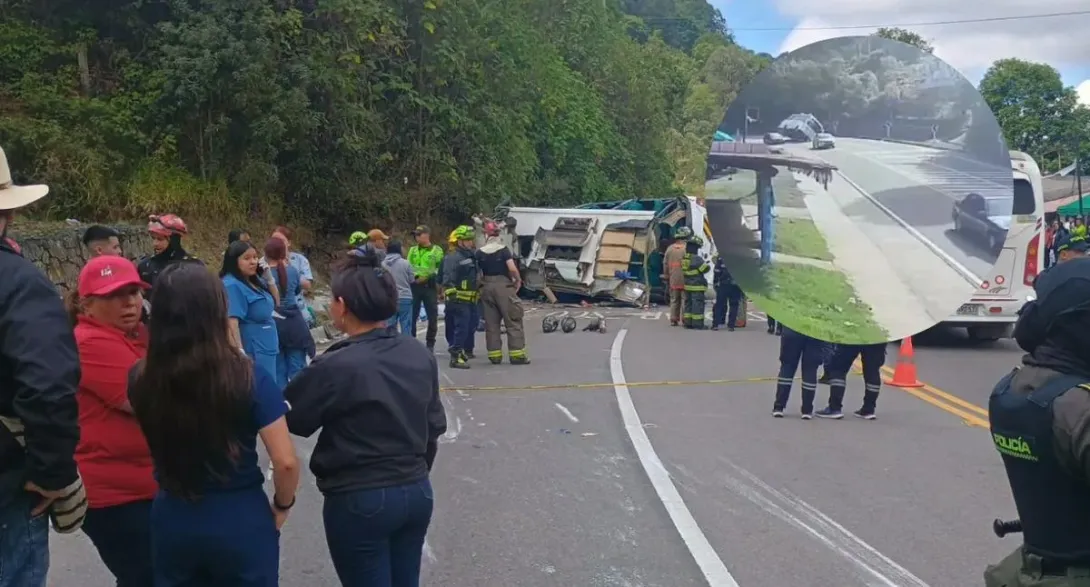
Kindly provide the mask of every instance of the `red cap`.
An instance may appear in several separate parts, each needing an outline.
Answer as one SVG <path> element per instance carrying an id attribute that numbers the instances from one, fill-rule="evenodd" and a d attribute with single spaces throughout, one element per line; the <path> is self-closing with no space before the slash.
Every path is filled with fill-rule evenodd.
<path id="1" fill-rule="evenodd" d="M 78 280 L 78 293 L 80 297 L 105 296 L 127 286 L 137 285 L 144 289 L 151 287 L 142 281 L 134 264 L 130 260 L 117 256 L 100 256 L 90 260 L 81 271 Z"/>

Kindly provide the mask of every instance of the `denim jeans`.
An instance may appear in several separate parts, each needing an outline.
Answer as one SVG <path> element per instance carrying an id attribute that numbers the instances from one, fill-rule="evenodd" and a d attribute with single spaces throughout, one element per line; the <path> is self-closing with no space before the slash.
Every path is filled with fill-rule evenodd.
<path id="1" fill-rule="evenodd" d="M 49 528 L 48 515 L 44 514 L 36 517 L 31 517 L 30 511 L 34 502 L 29 496 L 20 495 L 0 507 L 0 587 L 45 587 L 47 574 L 49 567 Z"/>
<path id="2" fill-rule="evenodd" d="M 403 298 L 398 300 L 397 313 L 389 319 L 388 326 L 393 330 L 398 330 L 403 334 L 414 336 L 414 329 L 413 298 Z"/>
<path id="3" fill-rule="evenodd" d="M 354 491 L 327 495 L 324 502 L 323 515 L 327 543 L 337 575 L 343 585 L 354 587 L 419 587 L 422 549 L 433 511 L 434 498 L 430 481 L 426 479 L 399 486 Z"/>
<path id="4" fill-rule="evenodd" d="M 152 499 L 109 507 L 89 509 L 82 528 L 96 548 L 102 561 L 115 577 L 117 587 L 151 587 L 153 583 L 151 556 L 151 535 L 150 520 Z"/>

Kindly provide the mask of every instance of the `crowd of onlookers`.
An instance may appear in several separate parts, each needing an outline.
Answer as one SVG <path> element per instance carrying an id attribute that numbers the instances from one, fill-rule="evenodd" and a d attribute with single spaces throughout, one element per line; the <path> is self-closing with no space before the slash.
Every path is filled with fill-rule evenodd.
<path id="1" fill-rule="evenodd" d="M 324 529 L 333 564 L 342 584 L 356 586 L 417 586 L 421 554 L 434 500 L 428 477 L 446 424 L 434 355 L 421 343 L 388 328 L 400 307 L 397 283 L 374 250 L 356 250 L 332 267 L 330 320 L 346 336 L 317 356 L 307 328 L 305 292 L 312 286 L 309 263 L 291 250 L 291 232 L 280 226 L 259 251 L 244 232 L 231 235 L 218 276 L 181 247 L 186 224 L 173 214 L 153 217 L 149 224 L 154 250 L 137 264 L 123 257 L 116 233 L 96 226 L 84 236 L 91 255 L 68 302 L 68 313 L 49 278 L 22 256 L 17 243 L 6 235 L 17 210 L 46 196 L 47 186 L 16 186 L 0 150 L 0 313 L 0 587 L 44 587 L 49 566 L 48 530 L 86 533 L 119 586 L 278 586 L 280 533 L 296 500 L 301 470 L 291 437 L 320 434 L 309 463 L 323 498 Z M 258 438 L 271 461 L 272 495 L 267 495 L 258 454 Z"/>
<path id="2" fill-rule="evenodd" d="M 1061 217 L 1057 215 L 1048 215 L 1044 241 L 1045 251 L 1045 268 L 1051 267 L 1060 260 L 1060 254 L 1064 249 L 1073 248 L 1085 253 L 1088 247 L 1087 243 L 1088 229 L 1086 219 L 1082 217 Z"/>

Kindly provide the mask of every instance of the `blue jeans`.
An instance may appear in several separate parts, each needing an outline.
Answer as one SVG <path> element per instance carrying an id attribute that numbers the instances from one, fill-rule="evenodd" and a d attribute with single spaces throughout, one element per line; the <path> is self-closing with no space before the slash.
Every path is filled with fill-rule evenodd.
<path id="1" fill-rule="evenodd" d="M 151 535 L 150 519 L 152 504 L 151 499 L 108 507 L 89 509 L 82 528 L 96 548 L 102 561 L 115 577 L 117 587 L 148 587 L 153 584 L 150 541 Z"/>
<path id="2" fill-rule="evenodd" d="M 400 298 L 398 302 L 397 310 L 396 314 L 389 319 L 388 326 L 395 331 L 400 330 L 400 333 L 414 336 L 413 298 Z"/>
<path id="3" fill-rule="evenodd" d="M 187 502 L 160 492 L 153 502 L 151 514 L 151 546 L 155 587 L 277 587 L 279 583 L 279 532 L 276 528 L 267 496 L 261 486 L 253 488 L 219 492 L 206 492 L 198 502 Z"/>
<path id="4" fill-rule="evenodd" d="M 0 508 L 0 587 L 45 587 L 47 573 L 49 568 L 48 515 L 44 514 L 37 517 L 31 517 L 32 498 L 21 495 Z"/>
<path id="5" fill-rule="evenodd" d="M 422 550 L 434 506 L 434 498 L 430 481 L 426 478 L 419 481 L 399 486 L 354 491 L 327 495 L 324 502 L 323 515 L 327 543 L 337 575 L 343 585 L 355 587 L 389 586 L 394 587 L 419 587 Z"/>
<path id="6" fill-rule="evenodd" d="M 285 388 L 290 381 L 301 371 L 306 367 L 306 351 L 303 349 L 281 349 L 281 351 L 277 356 L 275 376 L 280 387 Z"/>

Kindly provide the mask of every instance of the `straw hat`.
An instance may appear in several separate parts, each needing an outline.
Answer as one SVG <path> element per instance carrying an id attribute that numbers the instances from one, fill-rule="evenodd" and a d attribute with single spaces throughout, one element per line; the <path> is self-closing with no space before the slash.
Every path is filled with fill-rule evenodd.
<path id="1" fill-rule="evenodd" d="M 24 207 L 33 203 L 47 195 L 49 188 L 45 185 L 35 185 L 19 186 L 14 184 L 6 155 L 0 147 L 0 211 L 12 210 Z"/>

